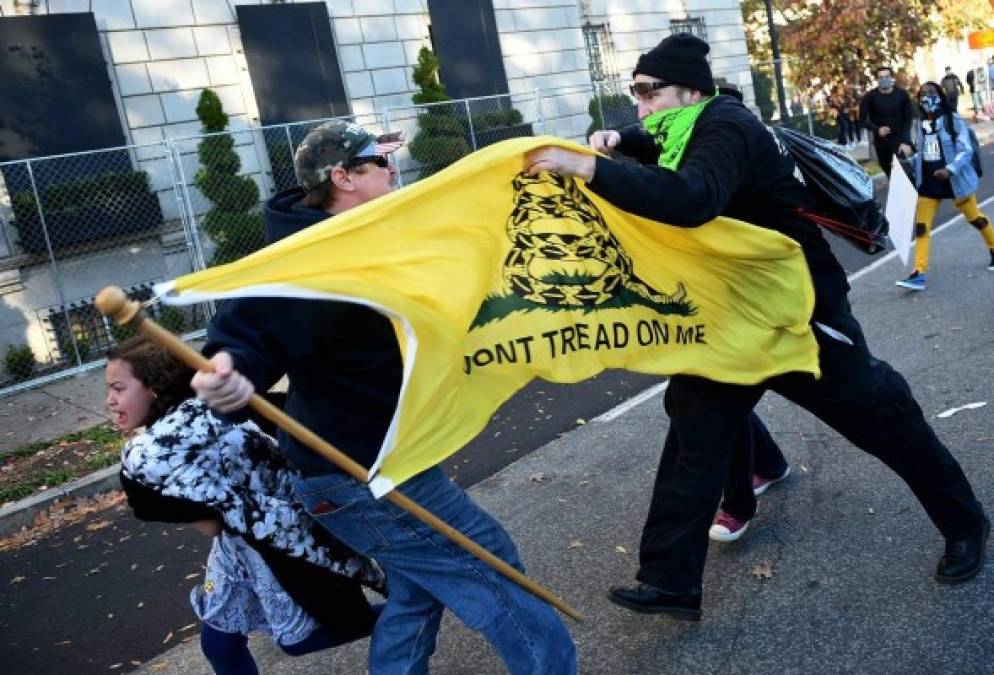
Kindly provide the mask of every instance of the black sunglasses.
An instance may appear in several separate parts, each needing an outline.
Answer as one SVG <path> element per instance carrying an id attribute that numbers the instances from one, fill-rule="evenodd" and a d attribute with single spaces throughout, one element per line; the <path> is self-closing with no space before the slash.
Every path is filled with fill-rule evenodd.
<path id="1" fill-rule="evenodd" d="M 355 157 L 343 163 L 343 167 L 347 172 L 365 164 L 373 163 L 382 168 L 387 168 L 389 161 L 384 155 L 371 155 L 367 156 Z"/>
<path id="2" fill-rule="evenodd" d="M 654 91 L 670 86 L 670 83 L 662 81 L 658 81 L 654 82 L 637 82 L 630 85 L 629 90 L 632 96 L 637 97 L 642 97 L 647 95 Z"/>

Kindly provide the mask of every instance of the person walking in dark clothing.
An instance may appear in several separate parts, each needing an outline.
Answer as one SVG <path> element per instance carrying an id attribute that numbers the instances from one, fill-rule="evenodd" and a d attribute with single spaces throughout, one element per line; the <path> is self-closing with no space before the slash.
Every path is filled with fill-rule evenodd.
<path id="1" fill-rule="evenodd" d="M 797 212 L 811 206 L 809 193 L 795 175 L 796 164 L 759 119 L 732 97 L 715 95 L 706 42 L 686 33 L 670 36 L 638 60 L 633 76 L 640 117 L 647 130 L 598 131 L 589 138 L 592 148 L 601 152 L 614 150 L 645 163 L 636 163 L 549 146 L 529 151 L 522 162 L 528 176 L 547 171 L 582 178 L 592 192 L 626 212 L 658 222 L 661 228 L 714 226 L 717 215 L 735 218 L 782 233 L 796 241 L 804 252 L 816 294 L 811 326 L 819 347 L 820 379 L 805 373 L 785 373 L 754 385 L 734 385 L 691 375 L 673 375 L 664 400 L 670 421 L 641 543 L 638 586 L 611 588 L 608 599 L 633 611 L 690 620 L 700 619 L 703 575 L 708 546 L 708 528 L 726 486 L 726 469 L 734 462 L 733 449 L 753 409 L 766 390 L 773 390 L 817 416 L 860 448 L 878 458 L 905 481 L 945 539 L 945 550 L 934 573 L 940 583 L 957 583 L 973 577 L 982 569 L 990 523 L 957 461 L 936 436 L 903 377 L 871 353 L 847 297 L 849 287 L 844 272 L 818 227 Z"/>
<path id="2" fill-rule="evenodd" d="M 980 115 L 983 108 L 982 85 L 977 80 L 977 68 L 971 68 L 966 75 L 966 81 L 969 92 L 971 96 L 971 102 L 974 122 L 978 121 Z"/>
<path id="3" fill-rule="evenodd" d="M 837 143 L 844 146 L 856 142 L 855 133 L 852 122 L 849 116 L 849 109 L 851 105 L 844 91 L 840 88 L 829 100 L 829 104 L 836 114 L 836 121 L 838 132 L 838 136 Z"/>
<path id="4" fill-rule="evenodd" d="M 895 85 L 892 68 L 882 65 L 875 72 L 879 86 L 867 93 L 861 101 L 859 117 L 861 125 L 870 130 L 879 164 L 889 180 L 893 157 L 896 152 L 908 156 L 912 153 L 910 142 L 910 132 L 913 116 L 911 99 L 906 90 Z"/>
<path id="5" fill-rule="evenodd" d="M 943 90 L 950 105 L 950 109 L 955 113 L 958 109 L 958 98 L 960 94 L 964 93 L 963 83 L 957 75 L 953 73 L 951 67 L 947 66 L 943 77 L 940 82 L 940 85 Z"/>

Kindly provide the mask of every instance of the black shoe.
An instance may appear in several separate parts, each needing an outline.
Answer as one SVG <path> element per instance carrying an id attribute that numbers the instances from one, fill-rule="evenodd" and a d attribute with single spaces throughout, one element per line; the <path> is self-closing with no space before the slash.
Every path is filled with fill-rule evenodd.
<path id="1" fill-rule="evenodd" d="M 665 614 L 679 620 L 690 621 L 699 621 L 702 615 L 701 608 L 701 595 L 684 595 L 666 592 L 646 584 L 640 584 L 636 587 L 612 587 L 607 594 L 608 599 L 613 603 L 633 611 L 645 614 Z"/>
<path id="2" fill-rule="evenodd" d="M 940 558 L 935 576 L 936 580 L 941 583 L 952 584 L 968 580 L 976 575 L 984 566 L 986 544 L 990 531 L 990 520 L 984 516 L 981 530 L 975 536 L 955 541 L 947 541 L 944 555 Z"/>

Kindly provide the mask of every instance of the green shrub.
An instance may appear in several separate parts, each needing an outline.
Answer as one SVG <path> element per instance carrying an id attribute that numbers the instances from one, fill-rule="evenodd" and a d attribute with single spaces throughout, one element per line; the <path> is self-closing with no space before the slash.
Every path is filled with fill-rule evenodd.
<path id="1" fill-rule="evenodd" d="M 185 312 L 180 308 L 166 305 L 159 308 L 156 318 L 158 324 L 171 332 L 181 334 L 187 323 L 187 318 Z"/>
<path id="2" fill-rule="evenodd" d="M 507 108 L 498 110 L 479 113 L 472 116 L 473 128 L 474 132 L 480 132 L 495 129 L 500 129 L 515 126 L 523 123 L 523 116 L 519 110 L 512 108 Z"/>
<path id="3" fill-rule="evenodd" d="M 204 230 L 210 234 L 217 247 L 212 258 L 212 264 L 217 265 L 234 261 L 253 251 L 263 247 L 265 243 L 265 226 L 261 214 L 239 214 L 221 211 L 214 209 L 206 215 L 203 222 Z"/>
<path id="4" fill-rule="evenodd" d="M 222 102 L 214 91 L 207 89 L 203 89 L 196 108 L 196 113 L 202 124 L 205 133 L 212 133 L 224 131 L 228 123 L 228 115 L 224 112 Z"/>
<path id="5" fill-rule="evenodd" d="M 616 126 L 610 114 L 612 110 L 621 113 L 633 109 L 633 102 L 624 94 L 604 94 L 595 96 L 588 102 L 588 113 L 592 120 L 585 135 L 588 137 L 596 131 Z M 605 115 L 601 116 L 603 110 Z M 605 120 L 606 115 L 609 119 Z"/>
<path id="6" fill-rule="evenodd" d="M 137 334 L 137 330 L 129 325 L 122 325 L 112 321 L 109 325 L 109 332 L 111 337 L 115 343 L 119 343 Z"/>
<path id="7" fill-rule="evenodd" d="M 26 344 L 16 345 L 10 344 L 5 348 L 4 357 L 4 364 L 7 371 L 17 382 L 28 378 L 33 372 L 35 365 L 35 357 L 30 346 Z"/>
<path id="8" fill-rule="evenodd" d="M 438 76 L 439 64 L 438 59 L 430 49 L 422 46 L 418 55 L 418 61 L 413 70 L 413 80 L 420 90 L 412 96 L 412 101 L 418 105 L 429 103 L 433 103 L 450 100 Z"/>
<path id="9" fill-rule="evenodd" d="M 216 265 L 233 261 L 265 245 L 264 228 L 261 216 L 253 212 L 260 199 L 258 186 L 253 179 L 238 174 L 241 164 L 231 136 L 222 132 L 228 127 L 228 117 L 217 94 L 206 88 L 201 94 L 197 110 L 204 132 L 216 134 L 203 139 L 198 145 L 198 156 L 202 166 L 195 175 L 194 182 L 205 198 L 214 205 L 204 218 L 203 227 L 217 247 L 210 263 Z"/>
<path id="10" fill-rule="evenodd" d="M 520 111 L 512 108 L 501 108 L 496 110 L 477 113 L 468 118 L 464 107 L 460 104 L 430 106 L 419 114 L 417 120 L 418 130 L 408 147 L 411 157 L 420 164 L 419 178 L 425 178 L 447 167 L 472 151 L 470 133 L 477 134 L 487 131 L 512 127 L 523 123 L 523 117 Z M 446 94 L 444 85 L 438 79 L 438 60 L 428 48 L 422 48 L 419 53 L 418 62 L 414 67 L 413 80 L 421 89 L 411 97 L 415 104 L 440 103 L 451 100 Z"/>
<path id="11" fill-rule="evenodd" d="M 441 106 L 428 109 L 418 117 L 419 136 L 442 137 L 449 136 L 460 137 L 465 133 L 465 128 L 461 118 L 445 107 Z"/>
<path id="12" fill-rule="evenodd" d="M 47 216 L 51 216 L 54 211 L 69 213 L 78 212 L 81 207 L 97 199 L 108 201 L 117 199 L 127 203 L 128 198 L 139 194 L 143 195 L 148 193 L 150 189 L 149 177 L 145 171 L 119 171 L 81 178 L 69 182 L 52 184 L 41 191 L 41 198 Z M 29 191 L 21 191 L 12 196 L 12 205 L 16 219 L 23 219 L 37 215 L 37 208 L 33 193 Z"/>
<path id="13" fill-rule="evenodd" d="M 65 359 L 70 360 L 75 360 L 78 352 L 80 362 L 86 361 L 90 353 L 91 346 L 89 337 L 84 335 L 75 335 L 75 347 L 72 338 L 68 337 L 59 344 L 60 352 Z"/>

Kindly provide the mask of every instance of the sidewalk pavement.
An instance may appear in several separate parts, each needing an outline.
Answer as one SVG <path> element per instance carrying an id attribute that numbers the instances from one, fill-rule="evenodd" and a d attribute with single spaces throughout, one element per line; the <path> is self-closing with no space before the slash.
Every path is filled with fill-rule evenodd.
<path id="1" fill-rule="evenodd" d="M 582 673 L 990 673 L 994 644 L 989 638 L 994 621 L 994 579 L 989 566 L 969 584 L 947 588 L 931 579 L 943 541 L 905 486 L 882 464 L 855 449 L 813 417 L 770 393 L 758 410 L 791 461 L 793 475 L 762 497 L 758 516 L 742 541 L 712 545 L 705 578 L 704 619 L 698 625 L 631 613 L 608 602 L 603 595 L 610 585 L 631 583 L 638 563 L 638 541 L 667 424 L 659 391 L 631 408 L 606 414 L 534 452 L 469 491 L 506 526 L 517 543 L 530 576 L 564 598 L 587 617 L 583 623 L 567 622 L 578 649 Z M 994 372 L 994 333 L 991 329 L 993 273 L 986 270 L 986 253 L 975 231 L 958 219 L 945 231 L 937 231 L 928 292 L 916 294 L 893 286 L 904 270 L 896 258 L 886 258 L 853 278 L 852 302 L 874 352 L 894 365 L 909 380 L 924 411 L 963 466 L 982 502 L 994 505 L 994 394 L 989 373 Z M 262 673 L 365 672 L 368 641 L 294 659 L 283 654 L 266 638 L 254 636 L 251 643 Z M 446 613 L 431 667 L 438 674 L 504 672 L 490 646 Z M 196 640 L 177 646 L 138 670 L 143 673 L 209 673 Z M 940 413 L 977 401 L 992 404 L 940 417 Z"/>

